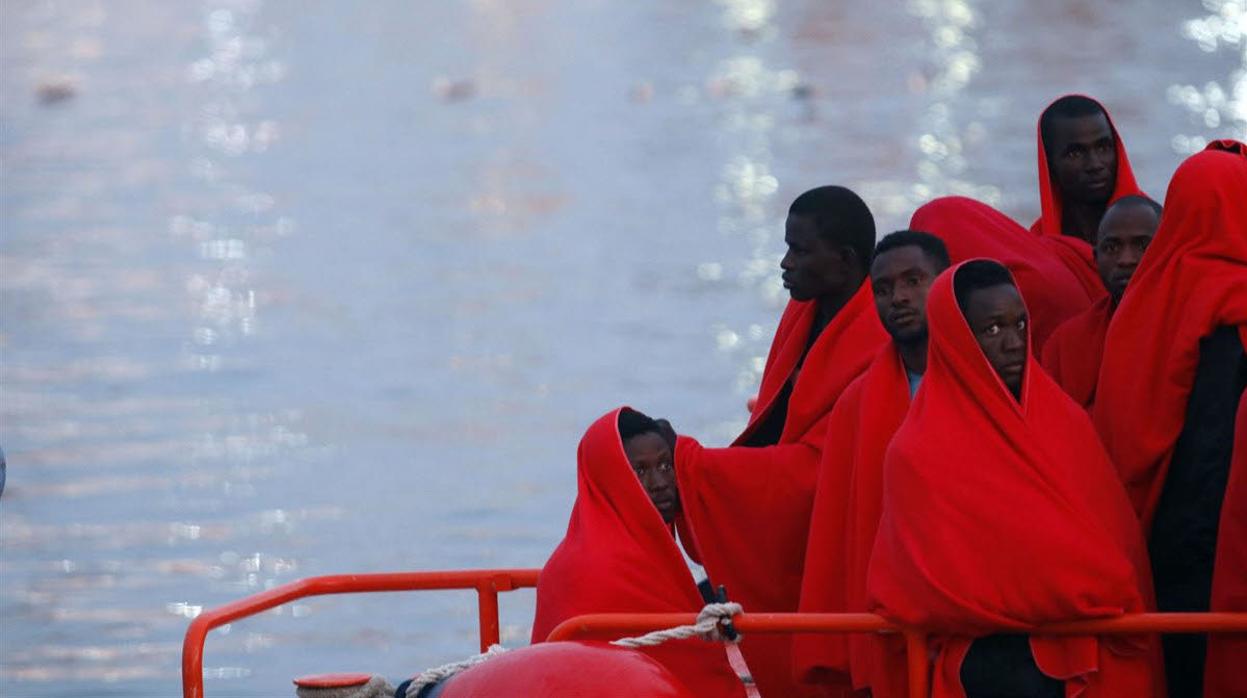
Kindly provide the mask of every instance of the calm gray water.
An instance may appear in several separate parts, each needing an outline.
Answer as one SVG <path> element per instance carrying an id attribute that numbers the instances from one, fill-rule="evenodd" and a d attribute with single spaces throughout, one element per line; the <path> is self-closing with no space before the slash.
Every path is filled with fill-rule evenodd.
<path id="1" fill-rule="evenodd" d="M 1180 158 L 1212 136 L 1247 136 L 1247 14 L 1241 1 L 1143 2 L 916 0 L 912 2 L 505 0 L 393 2 L 4 0 L 0 6 L 0 442 L 8 456 L 8 486 L 0 501 L 0 696 L 177 696 L 181 634 L 197 611 L 303 576 L 336 572 L 540 565 L 562 533 L 574 493 L 574 449 L 584 426 L 626 401 L 712 443 L 725 443 L 740 425 L 784 297 L 776 273 L 787 202 L 813 185 L 843 182 L 864 193 L 884 231 L 904 225 L 917 203 L 943 192 L 977 195 L 1029 223 L 1037 213 L 1033 123 L 1045 103 L 1064 91 L 1090 91 L 1111 107 L 1143 186 L 1159 198 Z M 475 651 L 475 603 L 468 593 L 318 599 L 284 608 L 211 635 L 206 660 L 209 696 L 284 696 L 296 674 L 358 669 L 399 677 Z M 504 641 L 527 641 L 532 593 L 504 596 Z"/>

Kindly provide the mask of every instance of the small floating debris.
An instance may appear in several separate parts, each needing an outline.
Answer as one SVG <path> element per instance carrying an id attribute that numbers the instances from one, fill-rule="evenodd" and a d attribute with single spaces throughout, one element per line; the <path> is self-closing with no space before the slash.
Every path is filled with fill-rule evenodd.
<path id="1" fill-rule="evenodd" d="M 67 77 L 45 79 L 35 87 L 35 95 L 39 105 L 48 106 L 64 102 L 76 96 L 77 88 L 73 80 Z"/>
<path id="2" fill-rule="evenodd" d="M 654 87 L 650 82 L 645 81 L 634 84 L 628 91 L 628 98 L 631 102 L 640 104 L 649 102 L 653 99 L 654 93 Z"/>
<path id="3" fill-rule="evenodd" d="M 790 92 L 791 96 L 797 100 L 807 100 L 813 98 L 817 93 L 816 87 L 808 83 L 800 82 L 791 87 Z"/>
<path id="4" fill-rule="evenodd" d="M 452 79 L 440 76 L 432 82 L 432 92 L 444 102 L 450 103 L 464 101 L 473 98 L 476 94 L 477 88 L 475 82 L 469 78 Z"/>

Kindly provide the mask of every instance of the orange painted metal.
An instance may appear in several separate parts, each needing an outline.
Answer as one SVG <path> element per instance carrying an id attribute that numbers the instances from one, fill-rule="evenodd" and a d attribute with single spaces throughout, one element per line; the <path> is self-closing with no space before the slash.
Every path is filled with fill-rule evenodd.
<path id="1" fill-rule="evenodd" d="M 333 594 L 434 590 L 475 589 L 478 595 L 481 652 L 499 641 L 498 592 L 536 586 L 539 569 L 509 569 L 336 575 L 306 578 L 203 612 L 189 624 L 183 648 L 183 698 L 203 698 L 203 650 L 207 634 L 211 629 L 301 598 Z M 798 633 L 899 633 L 905 637 L 908 660 L 910 698 L 927 698 L 930 680 L 930 661 L 926 634 L 920 630 L 900 627 L 875 614 L 743 613 L 733 619 L 734 626 L 743 633 L 775 634 Z M 1028 630 L 1033 635 L 1097 635 L 1151 633 L 1222 633 L 1247 634 L 1247 613 L 1154 613 L 1045 625 Z M 548 636 L 549 641 L 583 638 L 614 638 L 695 623 L 695 613 L 616 613 L 582 615 L 560 623 Z M 1021 632 L 1025 629 L 1010 628 L 1008 632 Z"/>
<path id="2" fill-rule="evenodd" d="M 787 633 L 850 633 L 873 632 L 904 634 L 906 643 L 910 698 L 927 698 L 930 681 L 930 660 L 926 634 L 921 630 L 905 628 L 891 623 L 878 615 L 869 614 L 742 613 L 733 618 L 733 625 L 742 633 L 774 634 Z M 1052 624 L 1027 629 L 1009 628 L 1009 632 L 1024 632 L 1041 635 L 1098 635 L 1156 633 L 1220 633 L 1247 634 L 1247 613 L 1150 613 L 1127 615 L 1111 618 Z M 588 614 L 569 619 L 555 627 L 547 637 L 548 641 L 584 638 L 614 638 L 696 623 L 696 613 L 632 614 Z"/>
<path id="3" fill-rule="evenodd" d="M 372 674 L 362 673 L 331 673 L 306 676 L 294 679 L 292 683 L 301 688 L 344 688 L 362 686 L 368 683 L 372 679 Z"/>
<path id="4" fill-rule="evenodd" d="M 212 629 L 298 599 L 321 595 L 429 590 L 473 589 L 478 592 L 481 652 L 499 641 L 498 592 L 535 587 L 540 569 L 502 569 L 331 575 L 301 579 L 203 612 L 192 621 L 185 636 L 182 659 L 183 698 L 203 698 L 203 652 L 207 634 Z"/>

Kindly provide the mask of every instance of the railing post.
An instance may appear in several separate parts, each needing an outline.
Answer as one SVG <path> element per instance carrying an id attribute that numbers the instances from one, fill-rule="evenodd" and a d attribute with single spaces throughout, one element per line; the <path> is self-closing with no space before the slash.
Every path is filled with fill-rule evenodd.
<path id="1" fill-rule="evenodd" d="M 905 629 L 904 633 L 906 648 L 908 672 L 909 698 L 926 698 L 929 694 L 929 670 L 928 651 L 925 634 L 917 630 Z"/>
<path id="2" fill-rule="evenodd" d="M 480 580 L 477 584 L 480 650 L 483 654 L 491 646 L 498 643 L 500 639 L 498 593 L 498 586 L 493 577 Z"/>

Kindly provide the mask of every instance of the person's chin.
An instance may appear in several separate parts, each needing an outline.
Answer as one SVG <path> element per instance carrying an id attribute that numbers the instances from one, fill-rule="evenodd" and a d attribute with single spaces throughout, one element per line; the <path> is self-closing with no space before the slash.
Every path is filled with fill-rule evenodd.
<path id="1" fill-rule="evenodd" d="M 904 345 L 913 345 L 926 340 L 927 334 L 925 328 L 908 325 L 900 327 L 887 327 L 889 334 L 897 344 Z"/>

